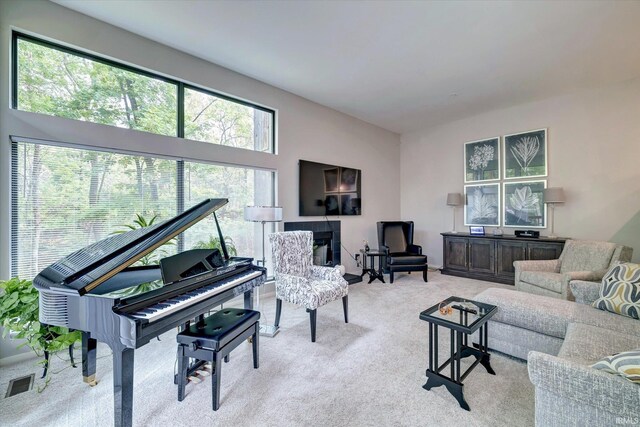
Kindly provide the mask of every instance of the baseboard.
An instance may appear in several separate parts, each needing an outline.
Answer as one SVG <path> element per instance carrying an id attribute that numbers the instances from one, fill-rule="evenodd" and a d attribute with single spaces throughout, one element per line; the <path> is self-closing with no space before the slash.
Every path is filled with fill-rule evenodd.
<path id="1" fill-rule="evenodd" d="M 37 356 L 34 352 L 30 351 L 28 352 L 22 353 L 7 357 L 0 359 L 0 367 L 8 366 L 32 359 L 37 359 Z"/>

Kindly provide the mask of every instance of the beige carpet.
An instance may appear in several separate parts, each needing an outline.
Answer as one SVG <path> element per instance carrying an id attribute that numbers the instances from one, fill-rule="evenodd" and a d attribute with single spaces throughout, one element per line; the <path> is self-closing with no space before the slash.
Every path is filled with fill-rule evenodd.
<path id="1" fill-rule="evenodd" d="M 273 338 L 261 338 L 259 370 L 252 369 L 250 344 L 242 345 L 232 353 L 230 363 L 223 365 L 220 411 L 211 410 L 210 378 L 199 384 L 188 384 L 186 400 L 178 403 L 176 387 L 172 382 L 176 350 L 175 332 L 171 332 L 136 351 L 134 397 L 134 426 L 159 426 L 180 424 L 191 426 L 413 426 L 445 425 L 486 426 L 525 426 L 534 424 L 534 394 L 524 363 L 499 355 L 492 355 L 492 365 L 498 375 L 488 375 L 480 365 L 465 380 L 465 395 L 472 412 L 463 411 L 444 387 L 422 390 L 428 359 L 428 325 L 418 318 L 420 311 L 451 295 L 470 297 L 496 284 L 430 273 L 430 283 L 424 283 L 415 275 L 400 275 L 393 285 L 359 283 L 349 287 L 350 324 L 343 323 L 341 302 L 334 302 L 318 310 L 317 343 L 310 343 L 308 314 L 302 309 L 284 302 L 280 334 Z M 40 371 L 33 360 L 2 368 L 0 375 L 0 425 L 38 426 L 42 425 L 63 426 L 112 425 L 113 421 L 112 370 L 109 348 L 99 344 L 98 375 L 99 385 L 89 388 L 82 381 L 80 368 L 66 369 L 54 375 L 48 387 L 40 394 L 34 390 L 9 398 L 3 398 L 9 379 Z M 275 304 L 272 296 L 260 302 L 272 322 Z M 440 355 L 448 354 L 448 334 L 440 333 Z M 65 367 L 64 362 L 58 359 L 53 362 L 53 370 Z M 76 359 L 80 359 L 80 351 L 76 349 Z"/>

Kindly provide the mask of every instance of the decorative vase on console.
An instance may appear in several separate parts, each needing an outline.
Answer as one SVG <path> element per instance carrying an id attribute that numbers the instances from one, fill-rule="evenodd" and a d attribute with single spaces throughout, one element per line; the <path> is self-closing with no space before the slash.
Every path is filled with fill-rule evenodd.
<path id="1" fill-rule="evenodd" d="M 364 246 L 364 250 L 365 252 L 369 252 L 370 248 L 368 242 L 369 241 L 363 240 Z"/>

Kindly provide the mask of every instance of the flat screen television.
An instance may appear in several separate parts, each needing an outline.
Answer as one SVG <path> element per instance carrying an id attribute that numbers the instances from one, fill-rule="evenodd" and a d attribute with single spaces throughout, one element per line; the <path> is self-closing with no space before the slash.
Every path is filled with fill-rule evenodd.
<path id="1" fill-rule="evenodd" d="M 361 170 L 352 168 L 300 160 L 299 165 L 299 216 L 327 216 L 350 215 L 361 215 L 361 183 L 362 179 Z"/>

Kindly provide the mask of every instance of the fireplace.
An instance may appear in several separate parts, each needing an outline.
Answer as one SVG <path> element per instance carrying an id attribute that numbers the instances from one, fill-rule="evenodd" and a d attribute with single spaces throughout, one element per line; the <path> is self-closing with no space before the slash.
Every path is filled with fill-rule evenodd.
<path id="1" fill-rule="evenodd" d="M 341 242 L 340 221 L 316 221 L 284 222 L 284 231 L 312 231 L 314 243 L 313 260 L 315 265 L 328 266 L 333 266 L 341 264 Z M 363 281 L 361 276 L 347 273 L 343 276 L 350 284 Z"/>
<path id="2" fill-rule="evenodd" d="M 331 266 L 337 265 L 341 263 L 340 229 L 340 221 L 306 221 L 302 222 L 284 222 L 284 231 L 312 231 L 314 242 L 314 265 Z"/>
<path id="3" fill-rule="evenodd" d="M 313 260 L 315 265 L 326 266 L 332 266 L 340 263 L 338 262 L 334 262 L 333 251 L 332 244 L 333 246 L 333 232 L 314 232 Z"/>

